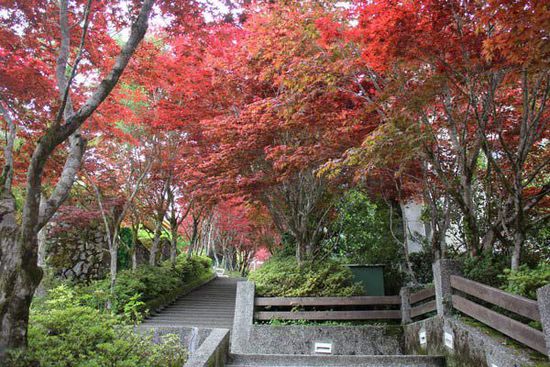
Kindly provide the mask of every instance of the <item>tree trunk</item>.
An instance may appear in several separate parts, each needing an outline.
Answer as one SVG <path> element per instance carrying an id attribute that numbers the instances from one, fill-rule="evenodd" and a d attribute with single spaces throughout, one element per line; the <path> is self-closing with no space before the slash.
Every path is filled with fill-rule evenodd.
<path id="1" fill-rule="evenodd" d="M 132 267 L 132 271 L 136 270 L 138 265 L 137 262 L 137 248 L 139 244 L 138 234 L 139 232 L 139 224 L 132 223 L 132 244 L 131 255 Z"/>
<path id="2" fill-rule="evenodd" d="M 111 69 L 76 112 L 71 111 L 69 90 L 74 72 L 68 81 L 64 75 L 70 50 L 70 35 L 68 23 L 67 1 L 60 1 L 60 18 L 61 42 L 56 65 L 56 76 L 61 97 L 61 104 L 56 121 L 47 128 L 35 147 L 27 169 L 26 194 L 21 216 L 21 226 L 17 225 L 15 203 L 9 184 L 13 175 L 11 166 L 4 169 L 2 177 L 3 188 L 0 192 L 0 360 L 4 359 L 7 348 L 25 347 L 28 322 L 29 310 L 33 295 L 43 276 L 42 270 L 37 264 L 37 233 L 49 220 L 66 199 L 73 184 L 84 153 L 85 141 L 78 132 L 81 125 L 89 118 L 112 91 L 146 32 L 148 25 L 148 19 L 155 0 L 144 0 L 139 14 L 132 24 L 130 34 L 117 57 Z M 41 202 L 43 172 L 47 161 L 56 148 L 68 139 L 71 147 L 59 179 L 47 201 Z M 83 27 L 83 36 L 87 31 L 87 18 Z M 73 65 L 73 71 L 77 71 L 77 65 Z M 60 125 L 64 115 L 65 124 Z M 3 158 L 10 160 L 9 154 Z M 14 137 L 11 131 L 9 136 Z"/>
<path id="3" fill-rule="evenodd" d="M 3 193 L 0 199 L 0 320 L 0 360 L 5 356 L 7 348 L 25 347 L 29 314 L 29 310 L 33 295 L 42 278 L 42 271 L 37 264 L 37 237 L 32 235 L 26 243 L 18 239 L 19 230 L 15 216 L 15 200 L 11 193 Z"/>
<path id="4" fill-rule="evenodd" d="M 151 266 L 155 266 L 157 261 L 157 255 L 159 248 L 160 239 L 161 233 L 161 228 L 162 222 L 158 223 L 157 224 L 155 230 L 151 248 L 150 252 L 149 263 Z"/>
<path id="5" fill-rule="evenodd" d="M 131 254 L 132 266 L 132 271 L 136 271 L 137 267 L 137 251 L 136 247 L 134 247 Z"/>
<path id="6" fill-rule="evenodd" d="M 177 256 L 177 246 L 178 234 L 177 229 L 178 231 L 177 224 L 175 225 L 177 226 L 172 225 L 171 232 L 171 243 L 170 260 L 173 265 L 175 265 Z"/>
<path id="7" fill-rule="evenodd" d="M 46 270 L 46 255 L 47 257 L 46 250 L 47 232 L 47 228 L 45 225 L 38 233 L 38 241 L 37 239 L 38 247 L 37 264 L 41 269 Z M 35 292 L 35 295 L 39 297 L 44 297 L 46 294 L 46 290 L 42 281 Z"/>
<path id="8" fill-rule="evenodd" d="M 521 251 L 523 244 L 525 240 L 525 237 L 523 233 L 519 231 L 515 233 L 514 238 L 514 246 L 511 261 L 511 269 L 512 271 L 516 271 L 518 270 L 520 265 Z"/>
<path id="9" fill-rule="evenodd" d="M 197 241 L 198 235 L 198 230 L 199 220 L 197 217 L 193 216 L 192 230 L 192 234 L 188 249 L 188 253 L 187 254 L 189 258 L 193 253 L 194 248 Z"/>
<path id="10" fill-rule="evenodd" d="M 114 238 L 109 249 L 110 257 L 110 286 L 111 296 L 109 300 L 108 308 L 112 310 L 112 303 L 114 299 L 115 287 L 117 275 L 118 247 L 118 242 Z"/>

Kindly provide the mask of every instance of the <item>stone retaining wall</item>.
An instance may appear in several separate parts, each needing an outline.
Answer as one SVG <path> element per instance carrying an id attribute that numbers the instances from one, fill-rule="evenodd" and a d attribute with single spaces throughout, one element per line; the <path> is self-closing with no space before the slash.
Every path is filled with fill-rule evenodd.
<path id="1" fill-rule="evenodd" d="M 453 317 L 437 316 L 404 326 L 404 343 L 405 353 L 412 354 L 446 355 L 448 367 L 462 366 L 487 367 L 512 367 L 535 366 L 539 363 L 544 363 L 544 357 L 539 362 L 540 357 L 524 348 L 515 348 L 510 344 L 509 339 L 488 334 Z M 422 343 L 420 338 L 424 339 Z"/>

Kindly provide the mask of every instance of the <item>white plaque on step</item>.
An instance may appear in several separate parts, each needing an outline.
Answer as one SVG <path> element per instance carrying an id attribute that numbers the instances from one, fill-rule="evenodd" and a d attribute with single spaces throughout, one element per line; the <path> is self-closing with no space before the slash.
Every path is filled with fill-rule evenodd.
<path id="1" fill-rule="evenodd" d="M 423 346 L 427 345 L 427 340 L 426 331 L 423 329 L 422 328 L 419 332 L 419 337 L 420 345 Z"/>
<path id="2" fill-rule="evenodd" d="M 446 332 L 444 334 L 444 340 L 445 346 L 449 348 L 450 349 L 454 349 L 453 336 L 453 334 Z"/>
<path id="3" fill-rule="evenodd" d="M 332 354 L 332 345 L 331 343 L 327 343 L 315 342 L 314 347 L 314 353 L 325 354 Z"/>

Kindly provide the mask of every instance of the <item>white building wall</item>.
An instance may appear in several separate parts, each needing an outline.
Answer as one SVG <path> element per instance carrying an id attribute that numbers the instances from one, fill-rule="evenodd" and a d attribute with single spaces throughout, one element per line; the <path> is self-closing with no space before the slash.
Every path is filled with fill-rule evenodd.
<path id="1" fill-rule="evenodd" d="M 422 252 L 422 244 L 421 239 L 426 238 L 426 228 L 425 224 L 421 219 L 423 207 L 423 203 L 412 200 L 401 204 L 400 203 L 403 216 L 403 223 L 406 230 L 407 236 L 406 240 L 408 253 Z"/>

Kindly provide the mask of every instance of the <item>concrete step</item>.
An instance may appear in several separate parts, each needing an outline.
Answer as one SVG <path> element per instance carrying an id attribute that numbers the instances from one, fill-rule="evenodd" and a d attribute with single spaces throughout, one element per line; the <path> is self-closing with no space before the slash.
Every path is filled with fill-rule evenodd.
<path id="1" fill-rule="evenodd" d="M 192 316 L 207 315 L 216 314 L 225 315 L 232 318 L 233 316 L 234 310 L 233 308 L 221 309 L 206 309 L 197 308 L 193 309 L 172 310 L 166 309 L 156 315 L 166 314 L 164 315 L 187 315 Z"/>
<path id="2" fill-rule="evenodd" d="M 177 327 L 182 327 L 187 328 L 196 327 L 200 329 L 227 329 L 232 330 L 232 323 L 221 323 L 207 322 L 203 323 L 193 322 L 177 322 L 173 323 L 169 322 L 156 322 L 154 323 L 148 323 L 142 326 L 145 329 L 161 328 L 170 327 L 170 328 Z"/>
<path id="3" fill-rule="evenodd" d="M 189 300 L 186 301 L 183 301 L 175 303 L 165 308 L 168 309 L 183 309 L 191 307 L 198 307 L 221 308 L 234 308 L 236 303 L 232 300 L 223 303 L 219 303 L 210 301 L 198 300 L 194 302 Z"/>
<path id="4" fill-rule="evenodd" d="M 155 317 L 146 321 L 155 322 L 173 322 L 171 323 L 183 322 L 190 323 L 195 322 L 199 323 L 216 322 L 224 322 L 233 323 L 233 319 L 225 317 L 214 317 L 206 318 L 186 317 Z"/>
<path id="5" fill-rule="evenodd" d="M 445 360 L 443 356 L 425 356 L 389 355 L 355 356 L 333 355 L 326 356 L 322 355 L 270 355 L 234 354 L 230 356 L 227 367 L 322 367 L 357 367 L 361 366 L 366 367 L 445 367 Z"/>
<path id="6" fill-rule="evenodd" d="M 209 315 L 217 313 L 227 315 L 228 311 L 230 313 L 236 309 L 227 307 L 223 308 L 219 307 L 215 308 L 207 308 L 189 307 L 187 308 L 176 309 L 168 308 L 162 310 L 162 314 L 167 315 L 175 315 L 179 314 L 184 313 L 191 315 Z"/>

